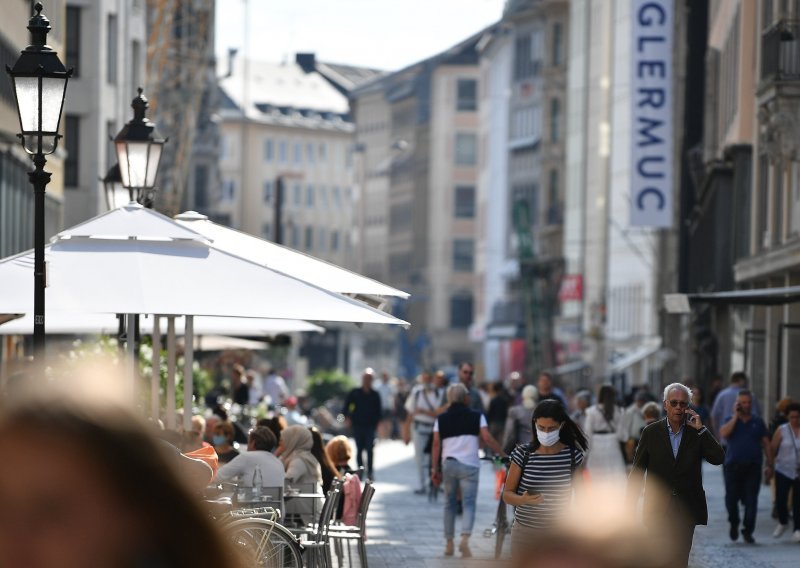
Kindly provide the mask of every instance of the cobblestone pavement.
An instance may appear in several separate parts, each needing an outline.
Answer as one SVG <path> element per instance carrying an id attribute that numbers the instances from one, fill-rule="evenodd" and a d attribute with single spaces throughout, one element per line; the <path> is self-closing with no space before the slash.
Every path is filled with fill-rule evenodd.
<path id="1" fill-rule="evenodd" d="M 370 568 L 445 568 L 465 566 L 496 566 L 493 556 L 494 539 L 483 537 L 483 531 L 493 524 L 497 503 L 494 499 L 494 473 L 488 461 L 482 466 L 476 520 L 471 543 L 474 558 L 467 562 L 458 557 L 447 558 L 443 556 L 443 496 L 436 502 L 429 502 L 427 496 L 414 495 L 415 477 L 412 447 L 396 441 L 381 441 L 376 446 L 376 493 L 368 515 L 368 552 Z M 776 522 L 771 518 L 771 496 L 769 487 L 761 487 L 755 546 L 730 541 L 724 502 L 724 487 L 721 468 L 707 465 L 704 471 L 710 516 L 709 526 L 697 528 L 690 564 L 691 568 L 769 568 L 795 568 L 800 566 L 800 544 L 791 543 L 789 530 L 780 540 L 771 537 Z"/>

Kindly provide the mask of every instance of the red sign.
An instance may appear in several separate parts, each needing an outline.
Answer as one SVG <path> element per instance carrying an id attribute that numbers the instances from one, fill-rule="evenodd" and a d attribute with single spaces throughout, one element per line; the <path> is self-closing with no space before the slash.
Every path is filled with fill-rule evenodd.
<path id="1" fill-rule="evenodd" d="M 558 296 L 560 302 L 573 301 L 581 301 L 583 298 L 583 276 L 579 274 L 575 275 L 565 275 L 562 279 Z"/>

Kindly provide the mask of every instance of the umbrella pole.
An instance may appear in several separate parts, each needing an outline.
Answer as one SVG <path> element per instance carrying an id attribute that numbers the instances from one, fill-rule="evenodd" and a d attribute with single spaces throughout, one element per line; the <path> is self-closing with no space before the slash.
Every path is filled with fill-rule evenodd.
<path id="1" fill-rule="evenodd" d="M 160 380 L 161 346 L 160 321 L 160 316 L 154 314 L 153 322 L 152 337 L 152 353 L 151 392 L 151 417 L 156 421 L 159 417 Z"/>
<path id="2" fill-rule="evenodd" d="M 137 377 L 136 367 L 137 363 L 135 349 L 135 321 L 136 319 L 134 314 L 128 314 L 126 318 L 127 330 L 126 348 L 128 357 L 129 370 L 130 392 L 131 396 L 135 399 L 136 393 L 136 375 Z"/>
<path id="3" fill-rule="evenodd" d="M 175 320 L 175 316 L 168 316 L 167 355 L 167 370 L 166 415 L 166 429 L 175 430 L 175 411 L 176 395 L 175 382 L 176 360 L 176 349 Z"/>
<path id="4" fill-rule="evenodd" d="M 183 383 L 184 401 L 184 409 L 183 424 L 185 432 L 191 431 L 192 427 L 191 423 L 192 413 L 193 385 L 193 344 L 194 340 L 193 335 L 193 316 L 188 314 L 185 318 L 184 351 L 184 379 Z"/>

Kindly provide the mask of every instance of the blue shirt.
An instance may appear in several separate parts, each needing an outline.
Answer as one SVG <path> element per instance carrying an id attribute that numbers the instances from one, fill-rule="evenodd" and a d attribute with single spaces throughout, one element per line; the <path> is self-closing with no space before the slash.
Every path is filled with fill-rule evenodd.
<path id="1" fill-rule="evenodd" d="M 673 433 L 671 426 L 669 425 L 669 421 L 666 421 L 667 428 L 672 449 L 673 453 L 673 457 L 676 458 L 677 456 L 685 426 L 683 423 L 677 433 Z"/>
<path id="2" fill-rule="evenodd" d="M 762 464 L 762 440 L 768 436 L 768 430 L 762 419 L 753 414 L 748 422 L 744 422 L 741 418 L 737 420 L 731 435 L 727 440 L 727 447 L 725 459 L 725 465 L 737 464 L 742 465 Z M 726 423 L 732 417 L 728 416 L 725 420 Z"/>

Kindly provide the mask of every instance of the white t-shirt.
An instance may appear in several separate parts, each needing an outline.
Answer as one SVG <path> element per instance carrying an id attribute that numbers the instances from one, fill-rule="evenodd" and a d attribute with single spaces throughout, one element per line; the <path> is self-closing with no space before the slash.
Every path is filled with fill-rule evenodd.
<path id="1" fill-rule="evenodd" d="M 449 458 L 453 458 L 464 464 L 476 467 L 480 467 L 479 446 L 479 436 L 471 435 L 462 435 L 444 438 L 442 441 L 442 460 Z M 485 416 L 481 413 L 480 422 L 480 429 L 487 428 L 487 424 Z M 439 423 L 437 419 L 434 425 L 434 432 L 439 432 Z"/>
<path id="2" fill-rule="evenodd" d="M 269 452 L 258 450 L 254 450 L 241 453 L 232 460 L 221 467 L 218 471 L 216 480 L 220 481 L 237 480 L 240 486 L 252 487 L 255 468 L 260 465 L 263 487 L 284 487 L 285 473 L 283 463 L 275 456 Z"/>

